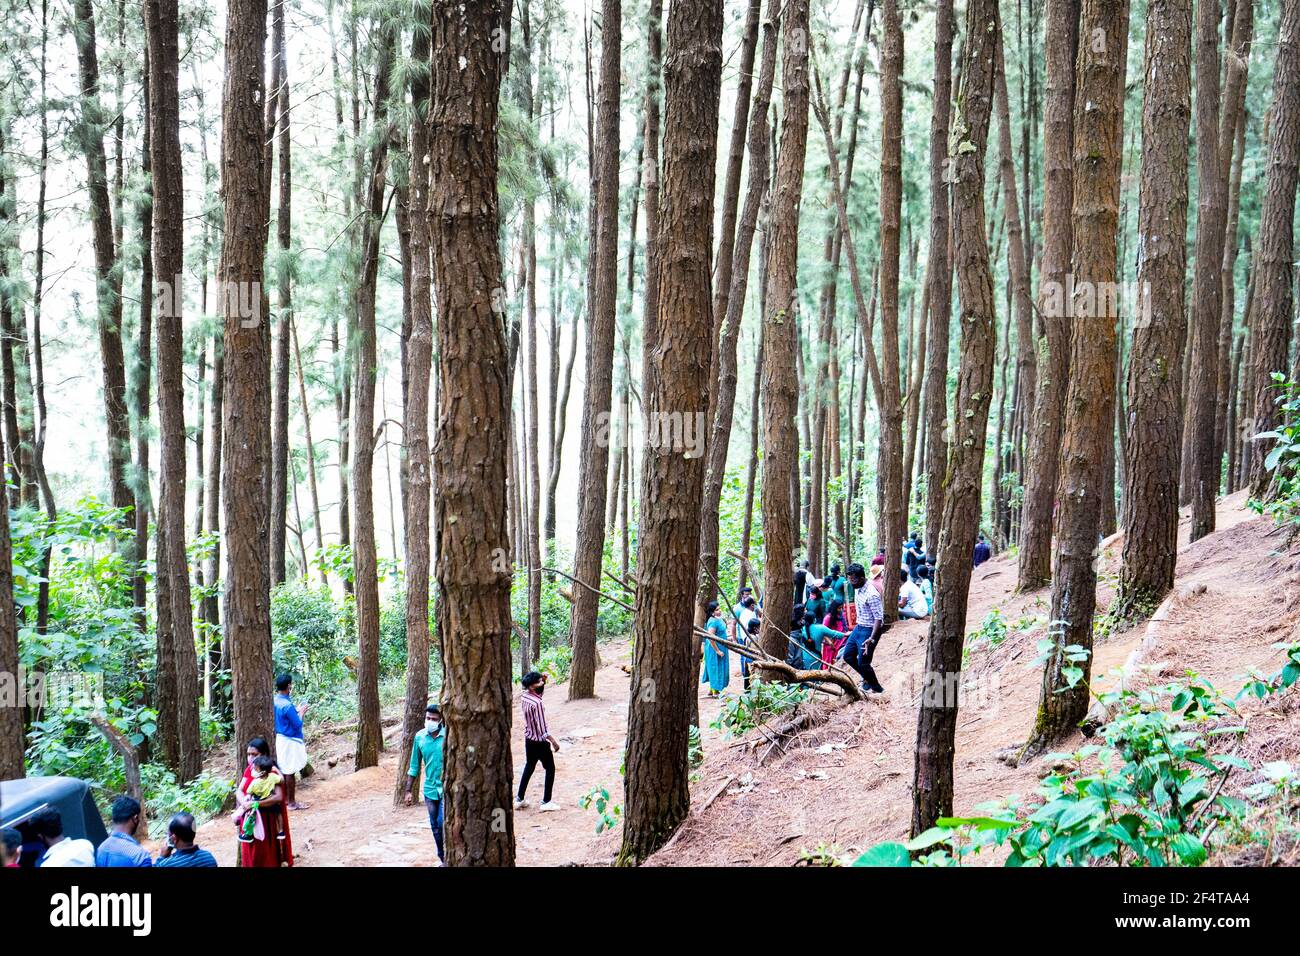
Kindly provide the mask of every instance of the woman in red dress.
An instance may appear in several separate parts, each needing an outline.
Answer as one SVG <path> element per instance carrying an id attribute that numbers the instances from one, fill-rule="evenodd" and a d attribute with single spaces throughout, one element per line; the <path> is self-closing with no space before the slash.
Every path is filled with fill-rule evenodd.
<path id="1" fill-rule="evenodd" d="M 276 787 L 271 796 L 258 801 L 264 807 L 269 804 L 279 806 L 279 826 L 266 827 L 262 838 L 249 843 L 239 842 L 240 865 L 244 867 L 276 867 L 293 865 L 293 857 L 288 810 L 284 803 L 284 789 L 282 785 Z M 246 791 L 253 778 L 252 761 L 260 756 L 270 756 L 271 748 L 265 738 L 256 737 L 249 741 L 247 749 L 247 763 L 241 780 L 235 791 L 236 802 L 241 810 L 248 806 L 250 800 Z"/>

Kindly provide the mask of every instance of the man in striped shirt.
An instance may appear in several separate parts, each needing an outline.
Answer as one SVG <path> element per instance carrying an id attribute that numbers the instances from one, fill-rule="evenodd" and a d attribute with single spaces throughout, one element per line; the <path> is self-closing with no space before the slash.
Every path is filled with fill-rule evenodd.
<path id="1" fill-rule="evenodd" d="M 217 862 L 209 851 L 199 848 L 195 843 L 195 819 L 190 813 L 179 813 L 173 816 L 169 824 L 169 838 L 154 866 L 159 867 L 201 868 L 217 867 Z"/>
<path id="2" fill-rule="evenodd" d="M 525 809 L 529 805 L 525 798 L 527 786 L 536 766 L 540 761 L 545 771 L 543 800 L 538 809 L 543 812 L 556 810 L 560 807 L 552 801 L 555 767 L 553 752 L 560 750 L 558 742 L 550 732 L 547 723 L 542 698 L 546 684 L 546 676 L 533 670 L 520 680 L 524 688 L 521 704 L 525 735 L 525 764 L 514 805 L 515 809 Z"/>
<path id="3" fill-rule="evenodd" d="M 861 564 L 853 563 L 847 569 L 847 578 L 854 591 L 856 622 L 844 648 L 843 659 L 863 677 L 862 690 L 871 693 L 883 693 L 884 689 L 879 683 L 871 663 L 876 646 L 880 638 L 884 615 L 880 595 L 866 577 L 865 570 Z"/>

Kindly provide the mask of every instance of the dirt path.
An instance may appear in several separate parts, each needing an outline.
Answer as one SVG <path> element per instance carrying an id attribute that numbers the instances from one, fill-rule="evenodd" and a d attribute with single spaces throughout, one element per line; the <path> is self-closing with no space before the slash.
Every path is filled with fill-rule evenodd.
<path id="1" fill-rule="evenodd" d="M 749 748 L 728 746 L 710 725 L 719 703 L 701 698 L 706 760 L 693 777 L 691 814 L 674 843 L 651 861 L 659 865 L 788 865 L 821 846 L 840 855 L 907 834 L 916 722 L 927 623 L 902 621 L 887 634 L 874 661 L 889 693 L 861 704 L 833 704 L 830 719 L 761 763 Z M 1249 665 L 1275 665 L 1278 652 L 1270 646 L 1300 627 L 1300 564 L 1275 550 L 1283 545 L 1269 521 L 1245 510 L 1243 494 L 1220 501 L 1217 532 L 1192 545 L 1187 544 L 1187 520 L 1180 526 L 1179 594 L 1170 626 L 1148 657 L 1144 680 L 1173 680 L 1191 668 L 1227 690 Z M 1049 617 L 1050 589 L 1017 594 L 1015 556 L 1005 553 L 979 568 L 972 583 L 966 632 L 972 634 L 995 607 L 1009 624 L 1006 638 L 995 646 L 968 642 L 967 678 L 974 680 L 975 696 L 963 699 L 956 744 L 956 811 L 963 814 L 979 803 L 1011 795 L 1032 796 L 1046 767 L 1041 760 L 1011 769 L 997 755 L 1025 739 L 1037 701 L 1040 679 L 1036 647 Z M 603 645 L 596 700 L 568 702 L 564 684 L 547 691 L 548 718 L 563 747 L 557 756 L 556 813 L 519 812 L 514 816 L 519 864 L 607 863 L 618 849 L 618 830 L 596 835 L 597 813 L 577 807 L 581 796 L 601 785 L 622 803 L 620 767 L 627 715 L 629 644 Z M 432 865 L 435 856 L 424 807 L 393 808 L 395 718 L 384 727 L 390 747 L 378 767 L 351 773 L 352 732 L 309 736 L 309 748 L 320 772 L 300 786 L 300 798 L 311 807 L 293 816 L 293 836 L 299 866 Z M 1300 712 L 1263 715 L 1247 744 L 1262 759 L 1300 759 Z M 1094 678 L 1102 688 L 1144 634 L 1142 625 L 1101 639 L 1095 649 Z M 229 866 L 236 847 L 228 820 L 221 818 L 204 826 L 199 840 Z M 1103 554 L 1098 597 L 1100 609 L 1113 599 L 1122 542 L 1110 540 Z M 516 776 L 522 767 L 522 735 L 513 745 Z M 738 661 L 732 660 L 732 692 L 739 691 Z M 529 788 L 535 807 L 542 781 L 537 776 Z M 1083 741 L 1078 734 L 1059 749 L 1068 752 Z M 698 808 L 716 794 L 718 799 L 703 813 Z"/>
<path id="2" fill-rule="evenodd" d="M 563 808 L 554 813 L 537 813 L 543 782 L 540 767 L 529 785 L 530 808 L 515 813 L 517 861 L 520 865 L 544 866 L 586 861 L 603 852 L 609 838 L 597 840 L 597 812 L 578 807 L 580 798 L 595 787 L 606 787 L 615 801 L 622 803 L 622 781 L 619 770 L 626 733 L 629 675 L 622 667 L 630 664 L 630 644 L 621 642 L 601 645 L 602 666 L 596 674 L 596 699 L 568 702 L 566 684 L 552 684 L 546 694 L 548 723 L 561 744 L 553 799 Z M 309 807 L 291 817 L 296 866 L 430 866 L 437 860 L 424 806 L 394 808 L 391 800 L 396 777 L 396 722 L 385 721 L 386 748 L 379 766 L 351 773 L 351 736 L 312 737 L 309 724 L 308 748 L 321 772 L 299 784 L 298 798 Z M 198 841 L 217 855 L 220 865 L 235 865 L 236 845 L 228 818 L 222 817 L 202 826 Z M 700 703 L 705 745 L 717 740 L 720 734 L 707 726 L 717 715 L 719 704 L 701 694 Z M 516 782 L 523 766 L 522 732 L 512 746 Z M 732 659 L 732 688 L 739 688 L 738 661 Z"/>

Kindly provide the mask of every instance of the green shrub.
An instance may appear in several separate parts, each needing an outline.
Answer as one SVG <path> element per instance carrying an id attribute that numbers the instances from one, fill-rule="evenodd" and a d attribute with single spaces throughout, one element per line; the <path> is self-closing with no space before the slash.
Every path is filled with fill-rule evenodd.
<path id="1" fill-rule="evenodd" d="M 909 854 L 920 854 L 918 865 L 952 865 L 993 846 L 1009 848 L 1006 866 L 1035 866 L 1108 864 L 1137 866 L 1200 865 L 1208 857 L 1207 837 L 1222 824 L 1234 826 L 1244 817 L 1245 804 L 1223 793 L 1220 784 L 1233 769 L 1250 767 L 1243 758 L 1214 749 L 1218 737 L 1244 734 L 1231 702 L 1221 697 L 1209 684 L 1193 677 L 1185 684 L 1171 684 L 1141 692 L 1123 691 L 1101 696 L 1114 715 L 1103 731 L 1103 745 L 1087 744 L 1074 754 L 1049 757 L 1076 768 L 1047 776 L 1040 785 L 1041 805 L 1023 808 L 1016 797 L 975 807 L 976 816 L 945 818 L 906 844 L 879 843 L 860 856 L 857 865 L 909 865 Z"/>
<path id="2" fill-rule="evenodd" d="M 329 591 L 322 587 L 312 588 L 298 580 L 277 586 L 271 594 L 271 618 L 273 642 L 273 665 L 276 673 L 291 673 L 299 685 L 312 688 L 326 687 L 343 679 L 348 674 L 342 662 L 344 647 L 341 637 L 340 614 Z"/>
<path id="3" fill-rule="evenodd" d="M 728 736 L 739 736 L 774 716 L 790 711 L 811 696 L 811 691 L 801 685 L 767 682 L 754 679 L 750 688 L 739 695 L 724 697 L 719 713 L 711 725 L 714 729 L 724 730 Z"/>
<path id="4" fill-rule="evenodd" d="M 407 627 L 404 588 L 390 593 L 381 607 L 379 626 L 380 633 L 379 652 L 380 675 L 399 674 L 405 672 L 407 661 Z"/>
<path id="5" fill-rule="evenodd" d="M 177 784 L 174 774 L 159 765 L 149 764 L 141 768 L 141 782 L 144 790 L 150 834 L 157 840 L 165 837 L 170 819 L 175 813 L 184 812 L 192 814 L 199 825 L 219 814 L 234 785 L 234 781 L 205 771 L 185 784 Z"/>
<path id="6" fill-rule="evenodd" d="M 572 662 L 572 647 L 566 643 L 559 643 L 545 649 L 540 657 L 535 663 L 535 669 L 547 675 L 554 683 L 561 683 L 567 681 L 570 674 Z"/>

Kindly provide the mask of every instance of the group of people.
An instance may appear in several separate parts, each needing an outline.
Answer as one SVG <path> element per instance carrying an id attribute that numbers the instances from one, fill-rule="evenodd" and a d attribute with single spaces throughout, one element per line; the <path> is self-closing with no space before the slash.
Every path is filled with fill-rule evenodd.
<path id="1" fill-rule="evenodd" d="M 547 682 L 547 676 L 535 670 L 522 677 L 521 711 L 524 729 L 525 763 L 513 804 L 516 812 L 530 807 L 526 797 L 529 782 L 538 764 L 542 765 L 544 772 L 543 799 L 538 808 L 539 813 L 561 809 L 552 797 L 556 771 L 554 755 L 561 747 L 547 724 L 543 698 Z M 422 794 L 435 844 L 439 867 L 445 864 L 444 806 L 443 802 L 444 754 L 446 737 L 440 705 L 430 702 L 426 708 L 425 727 L 415 735 L 406 781 L 404 803 L 409 806 L 414 803 L 413 789 L 415 781 L 423 774 Z"/>
<path id="2" fill-rule="evenodd" d="M 286 675 L 277 680 L 275 753 L 265 737 L 254 737 L 246 746 L 246 764 L 235 792 L 235 809 L 231 818 L 239 848 L 241 867 L 291 867 L 294 862 L 289 812 L 306 808 L 295 800 L 295 776 L 307 763 L 301 718 L 307 707 L 292 704 L 292 680 Z M 194 816 L 180 812 L 170 819 L 168 839 L 155 860 L 136 837 L 143 823 L 140 803 L 129 796 L 121 796 L 111 805 L 112 831 L 97 849 L 90 840 L 66 837 L 60 811 L 49 806 L 34 816 L 32 829 L 40 843 L 23 844 L 22 835 L 16 829 L 4 828 L 0 865 L 17 867 L 25 851 L 35 856 L 37 866 L 64 867 L 145 867 L 156 866 L 217 867 L 213 854 L 197 845 Z M 424 728 L 415 735 L 405 784 L 405 804 L 413 805 L 415 782 L 423 777 L 421 789 L 440 867 L 445 861 L 444 818 L 444 754 L 446 735 L 440 705 L 431 701 L 426 708 Z M 548 677 L 534 670 L 522 678 L 521 708 L 526 758 L 514 802 L 516 812 L 529 808 L 527 789 L 538 763 L 544 770 L 543 796 L 538 812 L 560 810 L 553 798 L 556 770 L 554 755 L 561 747 L 548 725 L 543 700 Z"/>
<path id="3" fill-rule="evenodd" d="M 865 692 L 883 693 L 871 664 L 883 625 L 883 593 L 886 549 L 881 547 L 867 570 L 859 564 L 850 564 L 842 575 L 840 564 L 833 564 L 825 577 L 814 574 L 807 559 L 795 568 L 794 607 L 788 633 L 791 645 L 786 663 L 805 669 L 824 668 L 842 659 L 860 674 Z M 702 684 L 708 684 L 708 697 L 718 697 L 731 683 L 728 644 L 743 646 L 759 633 L 763 614 L 762 601 L 755 598 L 752 586 L 743 586 L 728 615 L 716 601 L 709 604 L 703 644 Z M 901 620 L 927 620 L 933 611 L 935 570 L 934 556 L 926 550 L 921 532 L 912 532 L 902 544 L 897 614 Z M 991 547 L 983 533 L 978 534 L 971 559 L 976 567 L 991 558 Z M 748 659 L 740 654 L 744 690 L 750 687 Z"/>
<path id="4" fill-rule="evenodd" d="M 832 565 L 830 573 L 820 578 L 811 573 L 806 560 L 795 571 L 795 601 L 787 633 L 791 641 L 786 663 L 805 669 L 823 668 L 842 658 L 861 674 L 863 690 L 873 693 L 884 693 L 871 664 L 884 622 L 883 605 L 878 583 L 880 567 L 874 568 L 871 582 L 861 564 L 850 564 L 843 574 L 839 564 Z M 724 619 L 718 602 L 709 603 L 703 650 L 702 684 L 707 684 L 709 697 L 720 696 L 730 684 L 729 644 L 743 646 L 758 635 L 763 618 L 762 600 L 755 597 L 752 586 L 744 586 L 739 591 L 737 603 L 730 609 L 730 622 Z M 740 654 L 743 689 L 750 689 L 748 658 Z"/>
<path id="5" fill-rule="evenodd" d="M 211 853 L 197 845 L 195 819 L 190 813 L 177 813 L 170 819 L 167 838 L 156 859 L 140 844 L 137 835 L 142 824 L 141 804 L 131 796 L 120 796 L 111 806 L 111 833 L 97 848 L 87 839 L 70 837 L 65 834 L 62 815 L 56 807 L 46 807 L 37 812 L 30 821 L 33 841 L 25 846 L 19 830 L 6 827 L 3 831 L 3 844 L 0 848 L 0 866 L 17 868 L 24 853 L 33 854 L 36 867 L 68 868 L 113 867 L 217 867 L 217 862 Z"/>

